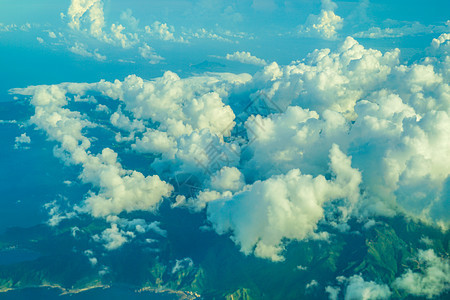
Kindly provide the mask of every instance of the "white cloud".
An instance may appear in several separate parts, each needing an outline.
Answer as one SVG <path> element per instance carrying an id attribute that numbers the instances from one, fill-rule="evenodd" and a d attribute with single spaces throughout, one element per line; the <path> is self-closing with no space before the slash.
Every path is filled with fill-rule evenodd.
<path id="1" fill-rule="evenodd" d="M 349 278 L 345 292 L 345 300 L 362 300 L 389 299 L 392 293 L 387 285 L 383 284 L 378 284 L 372 281 L 366 281 L 359 275 L 354 275 Z"/>
<path id="2" fill-rule="evenodd" d="M 224 42 L 233 43 L 232 39 L 227 38 L 220 34 L 204 28 L 202 28 L 195 30 L 196 31 L 190 30 L 182 33 L 188 39 L 196 38 L 197 39 L 207 39 L 216 40 Z M 232 37 L 236 37 L 233 34 Z"/>
<path id="3" fill-rule="evenodd" d="M 236 194 L 229 198 L 209 202 L 207 209 L 208 219 L 212 224 L 217 233 L 222 234 L 232 231 L 232 238 L 235 243 L 240 246 L 242 252 L 249 254 L 253 252 L 256 256 L 270 259 L 274 261 L 280 261 L 284 259 L 281 253 L 284 248 L 282 240 L 287 239 L 301 240 L 311 236 L 317 227 L 317 223 L 322 219 L 324 212 L 323 205 L 327 202 L 337 199 L 347 198 L 351 203 L 355 203 L 359 196 L 359 185 L 361 181 L 361 176 L 359 172 L 351 167 L 351 160 L 342 153 L 335 144 L 330 151 L 330 167 L 336 178 L 330 181 L 321 176 L 315 177 L 304 175 L 297 169 L 293 169 L 285 175 L 274 176 L 264 181 L 257 181 L 250 186 L 245 187 L 243 191 Z"/>
<path id="4" fill-rule="evenodd" d="M 325 289 L 325 290 L 329 295 L 329 300 L 338 300 L 338 296 L 340 291 L 340 288 L 338 287 L 327 286 Z"/>
<path id="5" fill-rule="evenodd" d="M 177 259 L 175 265 L 172 269 L 172 274 L 173 274 L 181 270 L 188 268 L 192 268 L 194 264 L 192 259 L 188 257 L 180 260 Z"/>
<path id="6" fill-rule="evenodd" d="M 111 35 L 113 42 L 117 43 L 123 48 L 129 48 L 133 46 L 139 42 L 139 39 L 136 33 L 124 33 L 122 32 L 126 29 L 123 25 L 119 24 L 112 24 L 110 29 L 111 31 Z"/>
<path id="7" fill-rule="evenodd" d="M 238 169 L 234 167 L 232 168 L 225 166 L 213 175 L 210 180 L 210 189 L 221 192 L 227 191 L 236 192 L 240 190 L 244 187 L 245 182 L 242 174 Z"/>
<path id="8" fill-rule="evenodd" d="M 30 23 L 26 23 L 19 26 L 20 25 L 14 24 L 5 24 L 0 22 L 0 32 L 10 32 L 19 30 L 22 31 L 28 31 L 33 27 Z"/>
<path id="9" fill-rule="evenodd" d="M 44 42 L 44 40 L 40 37 L 36 37 L 36 40 L 41 44 L 45 43 Z"/>
<path id="10" fill-rule="evenodd" d="M 143 46 L 138 48 L 138 50 L 141 56 L 149 61 L 150 64 L 156 64 L 164 60 L 164 58 L 157 54 L 154 49 L 145 43 L 144 42 Z"/>
<path id="11" fill-rule="evenodd" d="M 68 9 L 67 15 L 70 19 L 68 24 L 72 29 L 77 30 L 83 30 L 83 25 L 87 25 L 89 28 L 89 33 L 93 36 L 102 39 L 104 38 L 103 27 L 104 29 L 105 23 L 103 9 L 103 2 L 100 0 L 71 0 L 71 3 Z"/>
<path id="12" fill-rule="evenodd" d="M 121 24 L 112 24 L 110 27 L 110 32 L 105 32 L 106 25 L 103 8 L 103 0 L 71 0 L 71 3 L 68 9 L 67 16 L 69 19 L 68 26 L 73 30 L 82 32 L 86 32 L 91 36 L 103 42 L 110 44 L 118 45 L 124 48 L 129 48 L 139 42 L 138 34 L 134 33 L 124 33 L 125 27 Z"/>
<path id="13" fill-rule="evenodd" d="M 90 140 L 81 133 L 84 127 L 95 126 L 78 113 L 63 108 L 67 103 L 66 93 L 73 93 L 77 90 L 87 88 L 83 85 L 76 85 L 69 86 L 39 86 L 17 91 L 16 92 L 33 95 L 31 102 L 35 107 L 35 114 L 30 120 L 39 128 L 45 130 L 51 140 L 59 142 L 60 146 L 55 148 L 54 153 L 68 164 L 80 165 L 82 169 L 80 177 L 83 182 L 88 183 L 98 189 L 98 193 L 91 192 L 77 211 L 90 213 L 95 217 L 104 217 L 119 214 L 124 211 L 144 210 L 151 211 L 155 210 L 162 198 L 170 196 L 173 187 L 161 180 L 157 175 L 145 176 L 141 172 L 125 170 L 117 160 L 117 153 L 106 147 L 97 155 L 91 154 L 88 150 L 91 145 Z"/>
<path id="14" fill-rule="evenodd" d="M 53 151 L 66 163 L 81 166 L 80 179 L 92 186 L 92 190 L 78 207 L 78 211 L 104 218 L 137 210 L 154 211 L 165 197 L 170 197 L 174 188 L 159 178 L 173 178 L 179 175 L 192 175 L 198 185 L 194 195 L 175 190 L 177 197 L 172 206 L 185 207 L 197 211 L 206 208 L 208 219 L 219 234 L 229 233 L 244 253 L 275 260 L 283 260 L 284 240 L 298 240 L 317 236 L 317 223 L 325 218 L 329 225 L 339 227 L 356 214 L 364 216 L 404 214 L 447 227 L 449 219 L 444 208 L 449 181 L 450 117 L 450 78 L 448 53 L 449 37 L 444 34 L 435 39 L 427 52 L 431 56 L 410 64 L 400 64 L 398 50 L 386 52 L 365 48 L 352 38 L 347 38 L 334 52 L 328 49 L 316 50 L 304 60 L 280 67 L 276 62 L 268 65 L 253 77 L 247 74 L 207 74 L 183 78 L 169 71 L 159 78 L 145 80 L 132 74 L 122 81 L 31 87 L 12 91 L 32 96 L 31 103 L 36 110 L 30 121 L 60 145 Z M 87 116 L 67 108 L 69 94 L 75 100 L 90 99 L 91 93 L 111 98 L 120 109 L 108 117 L 110 122 L 107 127 L 113 131 L 129 131 L 127 150 L 154 155 L 155 159 L 149 167 L 150 176 L 122 167 L 118 153 L 107 147 L 92 154 L 91 141 L 86 135 L 87 128 L 95 126 Z M 145 229 L 144 225 L 128 227 L 117 222 L 120 230 L 136 234 Z M 251 99 L 254 110 L 246 110 L 242 95 Z M 324 176 L 330 175 L 329 157 L 331 162 L 332 179 L 326 180 Z M 93 101 L 87 104 L 107 110 Z M 273 105 L 266 111 L 262 104 Z M 364 196 L 359 195 L 359 187 L 364 190 Z M 127 241 L 132 238 L 121 233 Z"/>
<path id="15" fill-rule="evenodd" d="M 16 149 L 23 148 L 24 146 L 24 144 L 29 144 L 31 143 L 31 139 L 26 133 L 22 133 L 21 135 L 15 138 L 15 143 L 14 148 Z"/>
<path id="16" fill-rule="evenodd" d="M 393 67 L 398 64 L 399 50 L 383 53 L 377 50 L 365 48 L 352 38 L 348 37 L 334 53 L 328 49 L 314 50 L 304 61 L 294 62 L 287 66 L 281 67 L 274 63 L 268 66 L 262 71 L 255 75 L 255 80 L 263 81 L 256 86 L 263 86 L 262 91 L 279 106 L 284 109 L 289 105 L 299 105 L 305 108 L 313 109 L 320 113 L 327 109 L 352 115 L 355 102 L 372 91 L 380 84 L 386 80 Z"/>
<path id="17" fill-rule="evenodd" d="M 158 21 L 156 21 L 150 26 L 145 26 L 145 31 L 152 36 L 165 41 L 169 41 L 184 42 L 184 41 L 183 37 L 178 37 L 177 39 L 174 35 L 176 29 L 172 26 L 167 25 L 167 23 L 162 23 Z"/>
<path id="18" fill-rule="evenodd" d="M 394 26 L 381 28 L 377 26 L 369 28 L 368 30 L 356 33 L 353 36 L 357 38 L 369 38 L 373 39 L 388 38 L 398 38 L 408 36 L 414 36 L 422 34 L 441 33 L 446 32 L 450 29 L 449 25 L 445 26 L 439 25 L 424 25 L 418 22 L 403 22 L 397 25 L 405 24 L 403 26 L 399 26 L 395 27 Z"/>
<path id="19" fill-rule="evenodd" d="M 417 264 L 418 272 L 415 272 L 409 269 L 400 277 L 394 281 L 393 286 L 410 294 L 416 296 L 423 296 L 430 299 L 450 290 L 450 264 L 447 258 L 438 257 L 431 248 L 430 250 L 419 250 Z"/>
<path id="20" fill-rule="evenodd" d="M 48 31 L 48 34 L 50 38 L 55 39 L 56 39 L 56 34 L 52 31 Z"/>
<path id="21" fill-rule="evenodd" d="M 110 116 L 110 121 L 112 125 L 122 130 L 124 130 L 130 132 L 139 131 L 143 131 L 145 130 L 145 126 L 142 120 L 138 120 L 134 119 L 132 122 L 123 112 L 119 106 L 119 109 Z"/>
<path id="22" fill-rule="evenodd" d="M 93 58 L 97 60 L 102 61 L 106 60 L 106 56 L 102 55 L 99 52 L 98 54 L 98 49 L 96 49 L 92 52 L 90 52 L 87 48 L 87 46 L 81 43 L 75 42 L 75 45 L 69 48 L 69 51 L 73 53 L 84 57 L 88 57 Z"/>
<path id="23" fill-rule="evenodd" d="M 251 54 L 250 52 L 244 52 L 246 51 L 239 52 L 237 51 L 232 54 L 227 54 L 226 57 L 227 60 L 236 61 L 246 64 L 260 65 L 263 66 L 267 64 L 265 60 L 252 55 Z"/>
<path id="24" fill-rule="evenodd" d="M 117 224 L 112 223 L 110 228 L 105 229 L 100 236 L 96 234 L 93 238 L 95 241 L 104 243 L 105 248 L 110 251 L 115 250 L 119 248 L 126 243 L 130 242 L 135 236 L 133 232 L 128 231 L 124 231 L 118 228 Z"/>
<path id="25" fill-rule="evenodd" d="M 337 7 L 335 3 L 330 0 L 322 0 L 322 8 L 321 12 L 317 15 L 312 14 L 308 16 L 306 23 L 299 28 L 299 34 L 305 36 L 316 37 L 333 40 L 337 38 L 338 31 L 343 28 L 343 18 L 335 14 L 334 11 Z"/>

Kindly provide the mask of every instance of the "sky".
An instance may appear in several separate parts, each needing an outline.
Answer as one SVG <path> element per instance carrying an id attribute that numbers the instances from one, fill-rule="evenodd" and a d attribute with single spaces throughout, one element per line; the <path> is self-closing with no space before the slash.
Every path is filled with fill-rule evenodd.
<path id="1" fill-rule="evenodd" d="M 143 75 L 146 79 L 163 73 L 166 69 L 187 74 L 192 72 L 189 67 L 207 60 L 225 63 L 224 57 L 237 51 L 244 51 L 270 62 L 275 61 L 284 64 L 301 59 L 316 48 L 334 48 L 349 35 L 355 37 L 368 46 L 377 45 L 377 49 L 406 48 L 401 57 L 409 58 L 428 45 L 430 38 L 448 29 L 447 1 L 428 1 L 426 6 L 420 1 L 276 1 L 267 0 L 249 1 L 80 1 L 20 1 L 2 0 L 0 13 L 1 61 L 6 76 L 2 82 L 2 91 L 20 85 L 66 81 L 96 81 L 102 79 L 124 78 L 128 74 Z M 234 66 L 235 71 L 241 71 L 240 66 Z M 45 67 L 48 72 L 40 72 Z"/>
<path id="2" fill-rule="evenodd" d="M 104 246 L 104 251 L 113 251 L 151 231 L 165 237 L 164 224 L 133 218 L 130 213 L 137 211 L 156 213 L 160 204 L 167 200 L 172 208 L 204 214 L 206 227 L 220 235 L 228 235 L 242 253 L 277 262 L 285 260 L 286 240 L 328 240 L 329 234 L 318 225 L 325 223 L 346 233 L 349 229 L 348 221 L 353 218 L 368 224 L 377 218 L 402 214 L 446 230 L 449 224 L 450 194 L 450 7 L 449 1 L 283 1 L 265 0 L 223 1 L 115 1 L 111 0 L 23 1 L 0 0 L 0 101 L 22 100 L 31 105 L 27 121 L 2 121 L 0 125 L 9 128 L 7 149 L 18 151 L 24 160 L 32 160 L 25 151 L 65 165 L 71 171 L 53 187 L 55 194 L 44 204 L 48 224 L 55 227 L 63 220 L 82 215 L 106 220 L 110 227 L 91 238 Z M 437 295 L 447 288 L 441 285 L 431 288 L 410 283 L 426 280 L 410 270 L 394 281 L 398 288 L 420 295 Z M 359 296 L 367 288 L 382 299 L 390 296 L 390 287 L 366 281 L 357 273 L 348 279 L 347 293 Z M 418 258 L 440 264 L 435 254 L 424 250 Z M 187 192 L 178 178 L 184 178 L 197 189 Z M 42 148 L 44 138 L 51 143 Z M 449 262 L 444 262 L 444 276 Z M 330 287 L 330 300 L 335 291 Z"/>

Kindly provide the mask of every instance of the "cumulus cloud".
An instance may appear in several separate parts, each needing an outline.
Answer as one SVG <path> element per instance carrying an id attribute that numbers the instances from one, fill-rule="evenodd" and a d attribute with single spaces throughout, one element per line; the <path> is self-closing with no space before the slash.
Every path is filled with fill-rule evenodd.
<path id="1" fill-rule="evenodd" d="M 16 149 L 24 148 L 26 144 L 30 144 L 31 143 L 31 139 L 26 133 L 22 133 L 21 135 L 15 138 L 15 142 L 14 147 Z"/>
<path id="2" fill-rule="evenodd" d="M 449 35 L 443 34 L 434 40 L 426 51 L 430 56 L 409 64 L 400 64 L 398 49 L 385 52 L 365 48 L 350 36 L 334 51 L 327 49 L 315 50 L 306 59 L 283 66 L 274 63 L 267 65 L 253 76 L 246 74 L 207 74 L 182 78 L 170 71 L 158 78 L 146 80 L 132 74 L 121 81 L 102 81 L 90 84 L 71 83 L 18 89 L 13 92 L 31 96 L 31 104 L 36 108 L 31 122 L 59 144 L 53 152 L 66 163 L 81 166 L 80 179 L 91 186 L 92 190 L 77 207 L 77 211 L 103 218 L 137 210 L 155 211 L 163 199 L 176 195 L 171 207 L 187 207 L 194 211 L 205 210 L 210 224 L 220 234 L 228 233 L 244 253 L 277 261 L 283 260 L 284 241 L 317 237 L 317 224 L 322 220 L 333 226 L 340 226 L 353 215 L 391 215 L 402 213 L 447 227 L 449 219 L 445 208 L 449 185 L 450 120 L 449 115 L 450 100 L 448 47 Z M 130 133 L 121 146 L 137 153 L 151 154 L 152 161 L 148 166 L 149 176 L 124 168 L 120 162 L 120 154 L 108 146 L 94 152 L 86 132 L 97 125 L 86 115 L 68 108 L 69 99 L 90 99 L 91 94 L 109 98 L 117 104 L 109 109 L 101 103 L 88 103 L 102 111 L 109 130 L 115 133 Z M 180 175 L 191 176 L 198 186 L 193 194 L 184 193 L 166 182 Z M 114 233 L 121 242 L 132 240 L 126 232 L 139 233 L 145 226 L 128 227 L 117 222 L 118 228 L 113 228 L 105 234 L 105 238 Z M 335 9 L 332 2 L 324 2 L 324 9 Z M 362 279 L 354 278 L 355 288 L 360 284 Z"/>
<path id="3" fill-rule="evenodd" d="M 31 102 L 35 107 L 35 114 L 30 120 L 39 128 L 45 130 L 50 139 L 61 143 L 54 149 L 55 154 L 68 164 L 80 165 L 82 169 L 80 177 L 83 182 L 90 184 L 99 191 L 90 193 L 78 210 L 82 212 L 87 212 L 96 217 L 105 217 L 112 214 L 118 214 L 124 211 L 144 210 L 151 211 L 155 210 L 162 198 L 170 196 L 173 187 L 160 179 L 158 175 L 146 176 L 139 172 L 123 169 L 117 158 L 117 153 L 106 147 L 97 155 L 91 154 L 88 150 L 92 143 L 82 134 L 83 128 L 95 126 L 79 113 L 63 107 L 67 104 L 66 94 L 70 91 L 61 86 L 38 86 L 16 92 L 33 95 Z M 74 88 L 80 88 L 79 84 Z"/>
<path id="4" fill-rule="evenodd" d="M 68 9 L 67 15 L 70 19 L 68 24 L 72 29 L 77 30 L 82 30 L 84 26 L 88 27 L 90 34 L 95 37 L 100 38 L 104 38 L 103 30 L 105 23 L 103 8 L 103 2 L 100 0 L 71 0 L 71 3 Z"/>
<path id="5" fill-rule="evenodd" d="M 340 293 L 340 288 L 338 287 L 327 286 L 325 289 L 326 293 L 328 293 L 329 300 L 336 300 L 338 299 L 339 291 Z"/>
<path id="6" fill-rule="evenodd" d="M 391 294 L 392 293 L 387 285 L 383 284 L 378 284 L 372 281 L 366 281 L 359 275 L 354 275 L 348 279 L 347 286 L 345 291 L 345 295 L 344 300 L 358 300 L 363 299 L 361 300 L 380 299 L 389 299 Z"/>
<path id="7" fill-rule="evenodd" d="M 104 230 L 101 235 L 95 235 L 93 238 L 95 241 L 104 243 L 104 247 L 109 251 L 117 249 L 135 237 L 134 233 L 129 231 L 124 231 L 118 228 L 117 224 L 112 223 L 110 228 Z"/>
<path id="8" fill-rule="evenodd" d="M 272 63 L 255 75 L 255 80 L 261 81 L 256 85 L 265 87 L 261 90 L 280 107 L 285 108 L 289 105 L 296 105 L 315 110 L 320 113 L 327 109 L 352 115 L 355 103 L 364 97 L 378 85 L 385 81 L 392 70 L 398 63 L 399 49 L 384 53 L 374 49 L 366 49 L 352 38 L 348 37 L 334 53 L 328 49 L 314 50 L 304 61 L 294 62 L 287 66 L 281 67 L 276 63 Z"/>
<path id="9" fill-rule="evenodd" d="M 350 205 L 359 199 L 359 185 L 361 181 L 361 176 L 359 172 L 351 167 L 351 160 L 342 153 L 337 145 L 333 145 L 330 151 L 330 167 L 335 176 L 333 180 L 327 180 L 322 176 L 314 177 L 302 174 L 298 169 L 293 169 L 285 175 L 274 176 L 264 181 L 258 181 L 247 187 L 241 192 L 237 193 L 231 197 L 210 202 L 207 207 L 208 220 L 212 223 L 213 228 L 220 234 L 232 232 L 234 242 L 240 246 L 242 252 L 249 254 L 253 252 L 257 256 L 270 259 L 274 261 L 280 261 L 284 259 L 281 253 L 284 248 L 282 239 L 291 239 L 300 240 L 310 237 L 317 227 L 319 220 L 323 218 L 324 212 L 323 205 L 327 202 L 337 199 L 349 199 Z"/>
<path id="10" fill-rule="evenodd" d="M 343 18 L 335 14 L 334 10 L 338 7 L 333 1 L 329 0 L 322 0 L 322 8 L 321 12 L 317 15 L 312 14 L 308 16 L 305 24 L 301 26 L 300 25 L 299 34 L 303 36 L 317 37 L 327 39 L 336 39 L 338 32 L 343 26 Z"/>
<path id="11" fill-rule="evenodd" d="M 110 27 L 109 32 L 105 31 L 106 25 L 103 8 L 103 0 L 71 0 L 71 3 L 68 9 L 67 16 L 69 19 L 68 26 L 73 30 L 81 32 L 85 32 L 91 36 L 103 42 L 120 46 L 123 48 L 129 48 L 139 42 L 139 39 L 137 33 L 128 32 L 124 32 L 125 28 L 122 24 L 117 24 L 113 23 Z M 130 16 L 125 19 L 129 20 Z"/>
<path id="12" fill-rule="evenodd" d="M 166 23 L 158 22 L 160 21 L 155 21 L 152 25 L 148 26 L 149 25 L 145 26 L 145 32 L 156 38 L 166 41 L 185 42 L 185 40 L 181 37 L 175 37 L 174 32 L 175 34 L 175 30 L 174 26 L 170 26 Z"/>
<path id="13" fill-rule="evenodd" d="M 227 54 L 226 57 L 227 60 L 236 61 L 246 64 L 260 65 L 263 66 L 267 64 L 265 60 L 252 55 L 251 54 L 250 52 L 240 51 L 242 52 L 237 51 L 232 54 Z"/>
<path id="14" fill-rule="evenodd" d="M 394 281 L 393 285 L 397 288 L 415 296 L 423 296 L 430 299 L 450 290 L 450 264 L 447 258 L 438 257 L 431 248 L 430 250 L 419 250 L 417 260 L 417 272 L 408 269 L 406 273 L 405 273 Z"/>
<path id="15" fill-rule="evenodd" d="M 449 88 L 449 77 L 445 49 L 447 41 L 444 34 L 434 40 L 429 52 L 438 56 L 425 59 L 423 64 L 401 65 L 398 60 L 399 50 L 384 53 L 363 47 L 352 38 L 347 38 L 338 50 L 334 53 L 327 49 L 314 51 L 304 62 L 295 62 L 288 66 L 281 67 L 274 63 L 255 75 L 255 85 L 265 87 L 253 95 L 262 92 L 285 112 L 269 116 L 257 115 L 249 118 L 246 124 L 248 136 L 256 138 L 249 147 L 253 154 L 246 164 L 243 173 L 248 177 L 284 173 L 291 167 L 302 167 L 304 171 L 313 174 L 321 174 L 325 168 L 326 153 L 322 150 L 332 143 L 338 143 L 343 148 L 352 151 L 356 167 L 364 171 L 364 186 L 370 191 L 367 206 L 363 206 L 366 213 L 373 210 L 383 214 L 391 214 L 399 210 L 423 219 L 448 222 L 448 217 L 444 216 L 439 208 L 445 201 L 444 191 L 449 173 L 443 166 L 447 164 L 448 156 L 449 142 L 448 126 Z M 373 159 L 379 163 L 373 166 Z"/>

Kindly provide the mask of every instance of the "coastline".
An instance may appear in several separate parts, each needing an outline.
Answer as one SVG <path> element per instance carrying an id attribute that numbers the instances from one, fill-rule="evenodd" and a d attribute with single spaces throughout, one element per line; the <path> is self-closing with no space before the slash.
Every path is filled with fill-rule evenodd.
<path id="1" fill-rule="evenodd" d="M 76 289 L 69 289 L 58 285 L 44 284 L 42 285 L 33 285 L 24 287 L 16 288 L 0 288 L 0 294 L 15 291 L 30 289 L 36 289 L 45 288 L 57 290 L 60 292 L 59 296 L 80 294 L 86 292 L 96 289 L 109 289 L 113 287 L 119 287 L 121 286 L 135 293 L 144 293 L 146 292 L 158 294 L 167 294 L 177 296 L 181 300 L 188 300 L 201 299 L 201 295 L 195 292 L 189 291 L 181 291 L 164 288 L 144 287 L 138 288 L 134 286 L 124 285 L 119 284 L 117 285 L 97 284 L 92 286 Z"/>

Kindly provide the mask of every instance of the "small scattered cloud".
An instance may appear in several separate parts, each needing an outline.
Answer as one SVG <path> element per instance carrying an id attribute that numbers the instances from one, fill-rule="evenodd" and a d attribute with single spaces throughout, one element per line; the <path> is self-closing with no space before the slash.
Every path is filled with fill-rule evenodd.
<path id="1" fill-rule="evenodd" d="M 353 36 L 357 38 L 368 38 L 372 39 L 391 38 L 399 38 L 409 36 L 423 35 L 424 34 L 441 33 L 446 32 L 450 30 L 450 21 L 446 26 L 440 25 L 424 25 L 419 22 L 402 22 L 399 24 L 406 23 L 405 25 L 397 27 L 372 27 L 365 31 L 355 33 Z"/>
<path id="2" fill-rule="evenodd" d="M 240 51 L 242 52 L 237 51 L 232 54 L 228 54 L 226 55 L 226 59 L 232 61 L 237 61 L 246 64 L 250 64 L 262 66 L 267 65 L 267 62 L 263 59 L 257 58 L 259 57 L 253 56 L 250 52 Z"/>
<path id="3" fill-rule="evenodd" d="M 25 149 L 29 147 L 25 146 L 31 143 L 31 139 L 26 133 L 22 133 L 21 135 L 15 138 L 15 143 L 14 148 L 17 149 Z"/>
<path id="4" fill-rule="evenodd" d="M 300 36 L 315 37 L 331 40 L 336 39 L 338 35 L 338 31 L 343 28 L 343 18 L 335 14 L 334 10 L 338 7 L 333 1 L 329 0 L 322 0 L 322 8 L 321 12 L 317 15 L 312 14 L 308 16 L 305 24 L 300 27 L 298 32 Z"/>
<path id="5" fill-rule="evenodd" d="M 144 42 L 143 46 L 138 48 L 139 54 L 144 58 L 151 64 L 157 64 L 161 62 L 164 58 L 156 53 L 154 49 L 147 44 L 145 43 Z"/>
<path id="6" fill-rule="evenodd" d="M 98 49 L 96 49 L 92 52 L 90 52 L 85 44 L 77 42 L 74 43 L 76 44 L 69 48 L 69 51 L 73 53 L 84 57 L 93 58 L 100 61 L 104 61 L 106 60 L 106 56 L 102 55 L 98 52 Z"/>
<path id="7" fill-rule="evenodd" d="M 165 41 L 185 42 L 185 40 L 181 37 L 176 38 L 174 34 L 176 29 L 172 26 L 167 25 L 166 23 L 162 23 L 158 21 L 156 21 L 150 26 L 145 26 L 145 32 L 152 36 Z"/>

